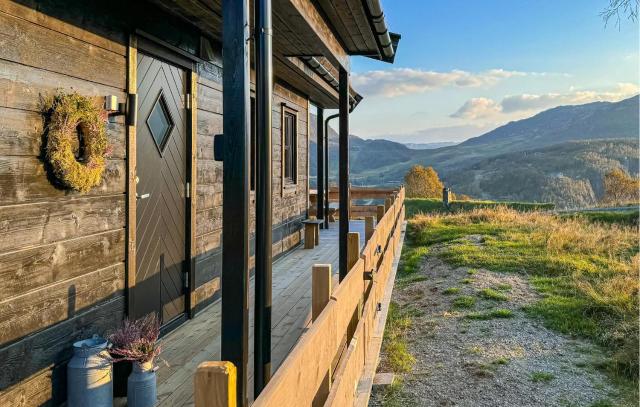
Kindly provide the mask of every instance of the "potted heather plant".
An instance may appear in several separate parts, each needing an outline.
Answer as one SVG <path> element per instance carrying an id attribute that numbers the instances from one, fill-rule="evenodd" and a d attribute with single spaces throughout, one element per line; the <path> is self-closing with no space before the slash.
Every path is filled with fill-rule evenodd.
<path id="1" fill-rule="evenodd" d="M 162 351 L 158 340 L 160 332 L 160 322 L 155 314 L 150 314 L 142 318 L 134 321 L 126 319 L 123 323 L 122 327 L 110 335 L 109 339 L 112 345 L 110 350 L 114 363 L 132 363 L 131 372 L 127 381 L 127 406 L 132 407 L 151 407 L 155 405 L 157 392 L 155 360 Z"/>

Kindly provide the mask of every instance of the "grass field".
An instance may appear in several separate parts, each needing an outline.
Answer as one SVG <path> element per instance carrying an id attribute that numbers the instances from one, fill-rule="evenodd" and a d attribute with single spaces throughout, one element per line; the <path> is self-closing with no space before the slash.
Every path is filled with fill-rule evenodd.
<path id="1" fill-rule="evenodd" d="M 487 201 L 455 201 L 451 202 L 449 208 L 445 208 L 441 199 L 429 198 L 412 198 L 410 199 L 405 199 L 406 213 L 407 218 L 411 218 L 418 214 L 441 213 L 455 213 L 468 211 L 480 208 L 491 208 L 501 206 L 520 211 L 554 210 L 554 204 L 548 203 L 507 202 Z"/>
<path id="2" fill-rule="evenodd" d="M 526 308 L 529 317 L 540 319 L 547 327 L 571 336 L 586 338 L 600 344 L 607 355 L 607 362 L 599 367 L 605 369 L 631 388 L 638 386 L 638 270 L 640 266 L 637 221 L 629 220 L 629 215 L 608 212 L 605 216 L 590 213 L 567 216 L 531 211 L 535 208 L 547 208 L 538 204 L 485 205 L 481 204 L 451 213 L 440 210 L 425 210 L 438 205 L 435 200 L 407 200 L 407 212 L 410 217 L 407 242 L 403 251 L 403 260 L 398 276 L 398 283 L 409 284 L 421 258 L 432 251 L 431 246 L 439 245 L 438 255 L 451 265 L 486 269 L 497 272 L 518 273 L 526 277 L 541 295 L 541 300 Z M 488 291 L 482 295 L 497 302 L 504 300 L 505 294 L 498 291 Z M 468 306 L 467 301 L 460 300 L 459 308 Z M 432 212 L 426 216 L 418 212 Z"/>
<path id="3" fill-rule="evenodd" d="M 583 219 L 591 222 L 595 222 L 611 224 L 615 224 L 631 226 L 639 224 L 640 209 L 636 208 L 626 211 L 586 211 L 573 213 L 563 214 L 562 218 L 574 218 Z"/>

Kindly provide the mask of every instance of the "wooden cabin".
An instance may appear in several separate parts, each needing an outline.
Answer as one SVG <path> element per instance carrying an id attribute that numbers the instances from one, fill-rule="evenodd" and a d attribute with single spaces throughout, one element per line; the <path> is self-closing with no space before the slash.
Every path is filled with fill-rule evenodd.
<path id="1" fill-rule="evenodd" d="M 349 231 L 348 114 L 363 98 L 349 84 L 349 57 L 355 55 L 393 62 L 399 36 L 388 31 L 378 0 L 238 0 L 138 0 L 134 1 L 32 0 L 0 0 L 0 406 L 60 405 L 66 400 L 66 366 L 73 342 L 97 334 L 105 335 L 121 324 L 125 317 L 136 318 L 154 311 L 160 317 L 172 358 L 191 345 L 185 340 L 171 339 L 171 335 L 199 320 L 217 315 L 219 357 L 238 365 L 240 405 L 248 402 L 249 352 L 249 292 L 255 268 L 260 301 L 271 301 L 271 264 L 300 249 L 310 209 L 322 220 L 328 209 L 327 162 L 324 153 L 324 109 L 339 109 L 341 152 L 340 225 L 325 223 L 320 240 L 332 229 L 334 245 L 324 250 L 335 257 L 340 253 L 340 278 L 347 275 L 347 238 Z M 110 107 L 107 128 L 109 154 L 100 184 L 83 193 L 59 186 L 50 170 L 45 152 L 47 133 L 42 101 L 58 92 L 78 92 Z M 311 203 L 309 183 L 309 144 L 312 137 L 319 141 L 318 192 Z M 256 313 L 256 321 L 268 335 L 272 329 L 263 312 Z M 318 112 L 318 128 L 310 128 L 310 113 Z M 181 373 L 191 381 L 196 368 Z M 161 382 L 160 387 L 171 392 L 172 382 Z M 394 223 L 400 214 L 401 203 L 394 207 Z M 311 282 L 311 270 L 304 269 L 303 278 Z M 398 190 L 388 192 L 398 201 Z"/>

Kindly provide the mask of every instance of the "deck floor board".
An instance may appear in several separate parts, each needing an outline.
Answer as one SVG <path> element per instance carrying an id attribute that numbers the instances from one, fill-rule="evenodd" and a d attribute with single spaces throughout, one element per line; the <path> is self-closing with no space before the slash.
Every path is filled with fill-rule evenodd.
<path id="1" fill-rule="evenodd" d="M 320 244 L 310 251 L 299 246 L 273 264 L 273 279 L 272 294 L 273 298 L 272 331 L 272 364 L 274 371 L 278 368 L 310 323 L 311 299 L 311 269 L 314 264 L 323 263 L 331 263 L 334 276 L 334 284 L 337 284 L 338 262 L 338 223 L 331 223 L 329 230 L 320 230 Z M 158 406 L 167 407 L 193 406 L 193 376 L 199 363 L 209 360 L 220 360 L 220 325 L 221 309 L 219 300 L 202 311 L 193 319 L 186 322 L 163 338 L 163 352 L 158 373 Z M 249 343 L 249 394 L 252 399 L 253 333 L 253 301 L 254 285 L 252 277 L 249 290 L 251 309 L 249 325 L 250 338 Z M 364 244 L 364 221 L 352 221 L 349 226 L 351 231 L 360 233 L 361 249 Z"/>

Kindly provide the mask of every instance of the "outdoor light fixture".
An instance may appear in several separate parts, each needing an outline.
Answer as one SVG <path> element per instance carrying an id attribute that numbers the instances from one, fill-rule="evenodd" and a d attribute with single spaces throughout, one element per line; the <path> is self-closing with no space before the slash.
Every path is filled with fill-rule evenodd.
<path id="1" fill-rule="evenodd" d="M 114 122 L 114 116 L 126 115 L 127 111 L 127 103 L 118 103 L 118 97 L 115 95 L 108 95 L 104 97 L 104 108 L 107 112 L 109 122 Z M 130 109 L 134 112 L 137 109 Z M 131 97 L 129 97 L 129 102 L 131 102 Z M 135 125 L 135 118 L 133 123 Z"/>

